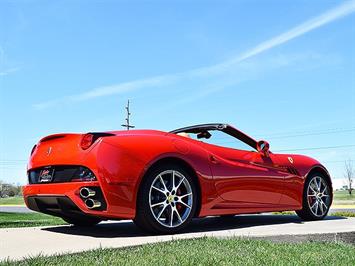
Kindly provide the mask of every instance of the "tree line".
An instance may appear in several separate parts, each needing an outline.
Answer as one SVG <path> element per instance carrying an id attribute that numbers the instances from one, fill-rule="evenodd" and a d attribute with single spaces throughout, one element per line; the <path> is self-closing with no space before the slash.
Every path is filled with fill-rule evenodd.
<path id="1" fill-rule="evenodd" d="M 0 198 L 4 198 L 9 197 L 18 196 L 22 195 L 22 186 L 18 185 L 17 185 L 6 183 L 0 180 Z"/>

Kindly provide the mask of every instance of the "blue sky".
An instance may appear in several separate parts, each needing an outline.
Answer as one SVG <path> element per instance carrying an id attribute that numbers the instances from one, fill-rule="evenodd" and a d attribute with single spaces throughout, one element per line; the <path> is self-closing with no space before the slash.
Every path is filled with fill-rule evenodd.
<path id="1" fill-rule="evenodd" d="M 344 160 L 355 160 L 355 1 L 283 1 L 168 1 L 110 1 L 0 1 L 0 180 L 21 184 L 26 182 L 26 161 L 33 145 L 42 137 L 51 133 L 100 131 L 118 129 L 124 121 L 124 104 L 131 99 L 132 121 L 137 128 L 169 130 L 196 123 L 225 122 L 232 124 L 254 137 L 268 140 L 272 151 L 282 150 L 314 156 L 327 166 L 338 185 L 342 184 Z"/>

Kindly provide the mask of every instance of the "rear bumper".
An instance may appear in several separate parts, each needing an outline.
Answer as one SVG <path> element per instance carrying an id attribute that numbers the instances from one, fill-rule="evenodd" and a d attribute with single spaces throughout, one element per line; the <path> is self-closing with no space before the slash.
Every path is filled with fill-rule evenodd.
<path id="1" fill-rule="evenodd" d="M 26 205 L 29 209 L 40 212 L 62 217 L 76 217 L 88 215 L 102 218 L 103 219 L 114 219 L 129 218 L 116 212 L 112 212 L 103 193 L 99 194 L 99 199 L 102 203 L 103 208 L 95 209 L 89 209 L 85 204 L 85 199 L 80 196 L 80 189 L 84 187 L 88 187 L 96 189 L 102 192 L 101 188 L 98 181 L 94 181 L 90 182 L 78 182 L 38 184 L 31 184 L 23 187 L 23 193 Z"/>
<path id="2" fill-rule="evenodd" d="M 88 215 L 81 211 L 75 204 L 72 200 L 65 196 L 28 196 L 26 202 L 27 200 L 27 206 L 32 210 L 39 212 L 45 213 L 51 215 L 58 216 L 64 218 L 70 218 L 81 219 L 88 216 Z"/>

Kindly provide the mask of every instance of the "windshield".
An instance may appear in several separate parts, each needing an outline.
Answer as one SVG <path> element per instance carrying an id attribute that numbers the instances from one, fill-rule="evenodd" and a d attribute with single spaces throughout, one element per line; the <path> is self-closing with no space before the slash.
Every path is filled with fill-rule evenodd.
<path id="1" fill-rule="evenodd" d="M 178 129 L 170 132 L 181 136 L 190 138 L 210 144 L 225 147 L 241 150 L 254 151 L 256 150 L 256 141 L 248 136 L 242 132 L 226 124 L 206 124 L 204 125 L 200 125 Z"/>

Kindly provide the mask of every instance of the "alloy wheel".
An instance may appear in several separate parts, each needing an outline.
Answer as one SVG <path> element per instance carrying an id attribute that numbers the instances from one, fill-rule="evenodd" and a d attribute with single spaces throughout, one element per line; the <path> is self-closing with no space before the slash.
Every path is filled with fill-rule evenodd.
<path id="1" fill-rule="evenodd" d="M 330 200 L 331 202 L 330 194 L 330 190 L 328 185 L 321 176 L 316 176 L 312 178 L 312 179 L 309 183 L 307 191 L 307 197 L 308 205 L 311 211 L 315 216 L 320 217 L 321 217 L 326 214 L 330 206 Z"/>
<path id="2" fill-rule="evenodd" d="M 191 185 L 186 177 L 178 171 L 174 170 L 166 170 L 157 175 L 154 179 L 150 187 L 149 194 L 149 203 L 150 209 L 156 221 L 165 227 L 170 228 L 178 227 L 186 221 L 190 214 L 193 204 L 193 195 Z"/>

